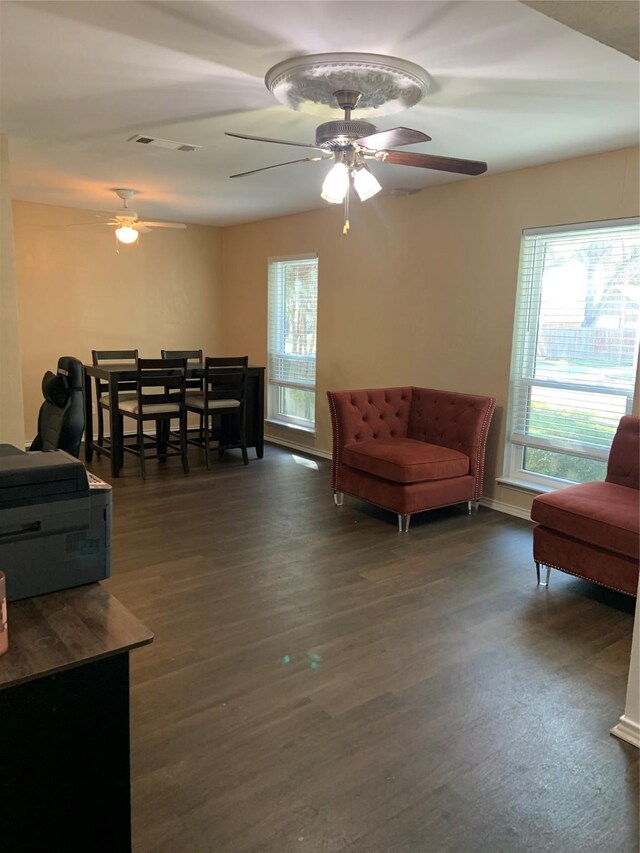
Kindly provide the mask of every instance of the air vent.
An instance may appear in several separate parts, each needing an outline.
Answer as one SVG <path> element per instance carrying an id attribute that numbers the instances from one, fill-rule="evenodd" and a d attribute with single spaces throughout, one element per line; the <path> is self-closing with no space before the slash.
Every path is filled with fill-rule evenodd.
<path id="1" fill-rule="evenodd" d="M 185 143 L 143 135 L 137 134 L 126 141 L 142 144 L 154 146 L 172 150 L 187 152 L 194 152 L 202 147 L 198 145 Z"/>

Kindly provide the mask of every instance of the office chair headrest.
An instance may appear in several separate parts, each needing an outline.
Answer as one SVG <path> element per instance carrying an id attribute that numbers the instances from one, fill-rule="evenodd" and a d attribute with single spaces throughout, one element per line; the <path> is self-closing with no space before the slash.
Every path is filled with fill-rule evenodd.
<path id="1" fill-rule="evenodd" d="M 69 384 L 66 376 L 59 374 L 54 374 L 50 371 L 46 371 L 42 381 L 42 389 L 43 395 L 48 402 L 59 408 L 63 408 L 66 404 L 70 395 Z"/>
<path id="2" fill-rule="evenodd" d="M 57 368 L 57 373 L 66 377 L 68 384 L 68 388 L 72 390 L 82 390 L 83 386 L 84 368 L 82 363 L 78 358 L 67 356 L 59 357 Z"/>

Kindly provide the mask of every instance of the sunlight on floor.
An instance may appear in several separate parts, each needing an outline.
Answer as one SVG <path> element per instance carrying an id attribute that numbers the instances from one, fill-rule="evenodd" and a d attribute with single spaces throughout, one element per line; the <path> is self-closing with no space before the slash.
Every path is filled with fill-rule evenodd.
<path id="1" fill-rule="evenodd" d="M 319 466 L 317 462 L 301 457 L 292 454 L 292 458 L 295 463 L 315 470 L 319 470 Z"/>

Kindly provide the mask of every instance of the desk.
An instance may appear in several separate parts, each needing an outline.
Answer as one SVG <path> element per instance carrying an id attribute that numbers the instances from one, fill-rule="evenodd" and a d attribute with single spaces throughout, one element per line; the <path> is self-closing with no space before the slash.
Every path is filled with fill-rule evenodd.
<path id="1" fill-rule="evenodd" d="M 150 643 L 154 635 L 98 583 L 8 604 L 9 651 L 0 658 L 0 847 L 4 853 L 41 853 L 50 849 L 70 853 L 128 853 L 131 847 L 129 720 L 129 650 Z"/>
<path id="2" fill-rule="evenodd" d="M 111 363 L 102 365 L 84 365 L 85 373 L 85 459 L 88 463 L 92 461 L 94 448 L 93 431 L 93 377 L 109 384 L 109 393 L 111 404 L 109 410 L 109 418 L 111 442 L 111 477 L 118 477 L 122 462 L 122 448 L 123 436 L 122 421 L 118 414 L 116 405 L 118 384 L 123 381 L 136 382 L 136 367 L 131 363 L 125 364 Z M 247 371 L 246 416 L 247 446 L 256 448 L 257 458 L 262 458 L 264 446 L 264 367 L 250 365 Z M 186 378 L 199 378 L 205 374 L 204 364 L 196 365 L 190 363 L 187 367 Z"/>

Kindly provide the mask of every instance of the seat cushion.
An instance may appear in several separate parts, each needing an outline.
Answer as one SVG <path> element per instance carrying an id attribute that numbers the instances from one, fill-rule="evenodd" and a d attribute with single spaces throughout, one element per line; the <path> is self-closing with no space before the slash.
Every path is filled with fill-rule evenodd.
<path id="1" fill-rule="evenodd" d="M 361 442 L 355 442 L 345 446 L 343 452 L 343 460 L 346 465 L 396 483 L 412 483 L 448 479 L 467 475 L 469 471 L 469 459 L 464 453 L 444 447 L 413 439 L 403 438 L 391 438 L 387 439 L 372 439 Z"/>
<path id="2" fill-rule="evenodd" d="M 208 405 L 209 410 L 238 408 L 240 405 L 240 401 L 235 399 L 221 399 L 217 400 L 209 400 Z M 205 403 L 203 394 L 196 396 L 191 396 L 187 399 L 186 404 L 189 409 L 204 410 Z"/>
<path id="3" fill-rule="evenodd" d="M 124 392 L 118 392 L 118 397 L 119 403 L 126 401 L 133 400 L 137 399 L 137 391 L 126 391 Z M 100 408 L 109 409 L 110 407 L 110 398 L 108 394 L 101 397 L 99 401 Z"/>
<path id="4" fill-rule="evenodd" d="M 639 542 L 640 491 L 608 482 L 592 482 L 566 487 L 535 498 L 532 505 L 531 518 L 539 524 L 579 540 L 628 557 L 637 559 L 640 551 Z"/>
<path id="5" fill-rule="evenodd" d="M 177 414 L 181 413 L 179 404 L 163 403 L 151 404 L 143 405 L 143 411 L 144 415 Z M 119 405 L 119 410 L 122 414 L 139 415 L 139 406 L 137 400 L 121 401 Z"/>

